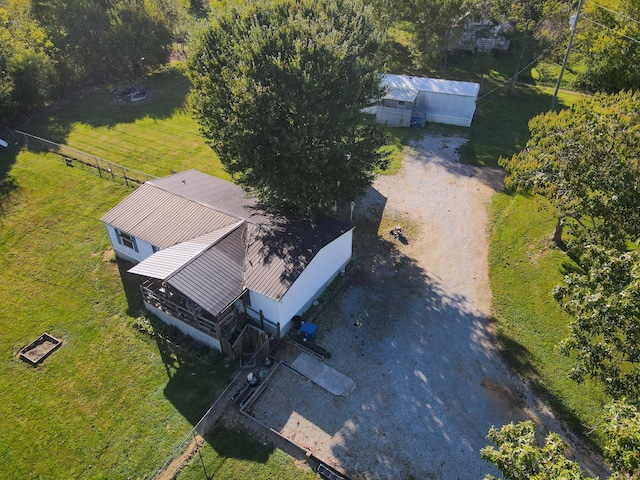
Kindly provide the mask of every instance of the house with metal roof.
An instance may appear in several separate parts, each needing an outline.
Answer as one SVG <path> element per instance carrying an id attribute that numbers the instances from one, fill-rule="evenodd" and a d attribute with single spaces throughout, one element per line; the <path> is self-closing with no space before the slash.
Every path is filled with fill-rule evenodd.
<path id="1" fill-rule="evenodd" d="M 353 226 L 335 219 L 326 219 L 313 225 L 294 221 L 282 215 L 267 212 L 239 186 L 194 170 L 190 170 L 146 182 L 101 218 L 105 225 L 117 257 L 135 264 L 128 272 L 141 277 L 141 290 L 146 308 L 166 323 L 177 327 L 184 333 L 234 358 L 241 354 L 249 336 L 260 338 L 265 332 L 281 336 L 289 330 L 292 318 L 304 312 L 351 260 Z"/>
<path id="2" fill-rule="evenodd" d="M 422 125 L 426 122 L 430 122 L 462 126 L 470 126 L 476 107 L 476 102 L 480 87 L 478 83 L 455 81 L 402 75 L 384 74 L 381 79 L 381 83 L 385 88 L 385 93 L 377 106 L 366 111 L 375 114 L 378 122 L 394 126 L 411 126 Z"/>

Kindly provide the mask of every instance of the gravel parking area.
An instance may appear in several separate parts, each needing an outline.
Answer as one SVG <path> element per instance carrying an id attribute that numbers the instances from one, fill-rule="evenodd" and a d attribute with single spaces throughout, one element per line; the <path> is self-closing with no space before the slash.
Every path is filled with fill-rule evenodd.
<path id="1" fill-rule="evenodd" d="M 354 254 L 358 267 L 344 288 L 314 321 L 319 325 L 318 342 L 334 354 L 326 363 L 355 381 L 356 389 L 345 398 L 333 395 L 285 369 L 272 377 L 270 385 L 251 409 L 261 421 L 331 465 L 338 466 L 356 479 L 480 479 L 487 473 L 500 473 L 480 458 L 479 450 L 488 443 L 485 437 L 490 427 L 530 418 L 539 423 L 541 432 L 564 430 L 551 413 L 500 360 L 490 322 L 491 306 L 487 254 L 488 205 L 494 191 L 502 186 L 502 172 L 458 164 L 456 150 L 466 140 L 454 137 L 426 136 L 407 151 L 402 172 L 397 175 L 378 178 L 369 196 L 357 206 Z M 567 432 L 563 432 L 589 474 L 603 474 L 598 463 Z M 383 231 L 382 238 L 377 235 L 378 225 L 402 226 L 404 236 L 397 238 Z"/>

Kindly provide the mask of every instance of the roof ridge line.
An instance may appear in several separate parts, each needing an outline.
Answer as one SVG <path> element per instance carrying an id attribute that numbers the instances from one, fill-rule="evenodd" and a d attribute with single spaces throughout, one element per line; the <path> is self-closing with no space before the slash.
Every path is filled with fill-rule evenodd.
<path id="1" fill-rule="evenodd" d="M 237 220 L 247 220 L 244 218 L 242 218 L 236 215 L 207 203 L 202 202 L 170 190 L 166 188 L 160 186 L 154 183 L 156 180 L 160 180 L 167 177 L 161 177 L 161 178 L 150 180 L 146 182 L 152 186 L 170 194 L 179 197 L 188 201 L 205 207 L 233 218 Z M 187 170 L 173 174 L 174 175 L 181 174 L 185 172 L 194 171 L 198 173 L 203 173 L 194 168 L 193 168 L 188 170 Z M 243 188 L 231 182 L 227 182 L 240 188 Z M 212 176 L 210 177 L 225 181 L 218 177 Z"/>

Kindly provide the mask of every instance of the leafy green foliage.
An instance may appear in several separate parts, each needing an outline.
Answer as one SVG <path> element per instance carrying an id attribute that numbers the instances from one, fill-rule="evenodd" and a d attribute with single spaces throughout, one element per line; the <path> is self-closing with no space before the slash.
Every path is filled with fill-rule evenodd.
<path id="1" fill-rule="evenodd" d="M 635 403 L 640 403 L 640 302 L 640 253 L 636 251 L 621 254 L 595 245 L 587 247 L 581 260 L 585 273 L 571 273 L 565 276 L 564 284 L 554 289 L 554 296 L 561 305 L 575 319 L 571 322 L 569 338 L 563 342 L 564 352 L 576 354 L 575 365 L 572 370 L 572 378 L 580 382 L 585 376 L 599 379 L 614 398 L 625 396 Z"/>
<path id="2" fill-rule="evenodd" d="M 56 79 L 54 64 L 50 56 L 53 46 L 40 24 L 32 18 L 29 11 L 28 4 L 19 0 L 14 0 L 4 4 L 0 3 L 0 121 L 7 119 L 16 113 L 25 113 L 44 104 L 52 92 Z"/>
<path id="3" fill-rule="evenodd" d="M 492 427 L 486 437 L 498 447 L 486 446 L 481 451 L 482 458 L 494 464 L 503 474 L 506 480 L 545 480 L 550 479 L 591 480 L 582 473 L 579 465 L 565 457 L 566 446 L 556 432 L 547 436 L 544 446 L 537 444 L 534 424 L 530 421 L 506 425 L 499 430 Z M 624 401 L 609 403 L 605 409 L 603 430 L 606 440 L 604 454 L 612 469 L 612 474 L 608 480 L 625 480 L 636 479 L 640 474 L 640 413 L 637 408 Z M 487 475 L 484 479 L 494 479 L 492 475 Z"/>
<path id="4" fill-rule="evenodd" d="M 636 407 L 623 400 L 607 405 L 605 412 L 604 432 L 608 440 L 604 450 L 605 456 L 615 473 L 609 480 L 640 479 L 640 413 Z"/>
<path id="5" fill-rule="evenodd" d="M 508 159 L 500 159 L 507 172 L 506 187 L 516 191 L 538 192 L 547 197 L 558 210 L 562 219 L 567 221 L 574 239 L 573 244 L 578 247 L 593 242 L 621 250 L 625 250 L 628 239 L 637 239 L 640 235 L 640 160 L 640 94 L 622 93 L 611 96 L 600 94 L 577 103 L 572 108 L 556 113 L 551 112 L 537 116 L 530 121 L 531 137 L 525 149 Z"/>
<path id="6" fill-rule="evenodd" d="M 496 444 L 497 448 L 490 446 L 484 447 L 481 451 L 481 457 L 487 461 L 495 464 L 507 480 L 542 480 L 555 479 L 578 480 L 590 480 L 582 472 L 579 465 L 565 457 L 566 446 L 557 433 L 551 433 L 547 436 L 543 447 L 537 444 L 534 423 L 528 420 L 517 424 L 511 423 L 504 426 L 499 430 L 493 427 L 489 431 L 487 438 Z M 496 479 L 492 475 L 486 475 L 485 480 Z"/>
<path id="7" fill-rule="evenodd" d="M 637 41 L 640 37 L 640 23 L 636 19 L 640 18 L 640 4 L 635 0 L 623 0 L 617 1 L 599 0 L 599 2 L 585 2 L 583 18 L 579 23 L 579 41 L 576 46 L 576 51 L 579 52 L 586 69 L 577 81 L 578 86 L 592 92 L 600 91 L 614 93 L 624 90 L 637 89 L 640 84 L 640 45 Z"/>
<path id="8" fill-rule="evenodd" d="M 375 170 L 386 163 L 378 149 L 385 143 L 382 129 L 359 112 L 382 94 L 375 61 L 380 44 L 371 17 L 371 10 L 350 1 L 309 0 L 301 2 L 282 1 L 250 4 L 246 8 L 234 7 L 222 11 L 202 37 L 189 65 L 190 76 L 194 86 L 191 98 L 202 131 L 228 171 L 241 184 L 251 189 L 265 201 L 307 217 L 330 208 L 336 203 L 356 199 L 373 180 Z"/>
<path id="9" fill-rule="evenodd" d="M 415 32 L 413 39 L 413 47 L 418 65 L 432 65 L 443 60 L 448 50 L 452 30 L 464 16 L 473 2 L 466 0 L 411 0 L 405 13 L 406 18 L 414 24 Z"/>
<path id="10" fill-rule="evenodd" d="M 493 16 L 498 22 L 506 22 L 511 26 L 510 36 L 514 45 L 517 44 L 518 52 L 518 60 L 511 84 L 511 92 L 515 94 L 515 87 L 520 73 L 521 65 L 527 51 L 533 42 L 535 37 L 544 38 L 543 31 L 548 33 L 550 20 L 544 21 L 553 17 L 549 13 L 555 13 L 555 9 L 550 6 L 559 3 L 554 0 L 522 0 L 518 1 L 508 0 L 498 0 L 493 3 L 491 8 Z"/>

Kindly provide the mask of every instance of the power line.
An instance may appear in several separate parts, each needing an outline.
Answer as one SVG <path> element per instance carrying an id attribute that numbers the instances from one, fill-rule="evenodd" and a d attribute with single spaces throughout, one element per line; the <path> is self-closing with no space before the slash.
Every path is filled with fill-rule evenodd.
<path id="1" fill-rule="evenodd" d="M 478 101 L 486 97 L 502 87 L 509 82 L 515 77 L 519 75 L 523 72 L 529 67 L 538 61 L 543 55 L 543 53 L 541 53 L 528 64 L 512 76 L 506 80 L 502 82 L 497 86 L 493 89 L 479 97 L 478 97 L 477 101 Z"/>
<path id="2" fill-rule="evenodd" d="M 611 13 L 613 13 L 621 17 L 636 23 L 640 25 L 640 21 L 626 15 L 617 11 L 611 9 L 603 6 L 595 2 L 591 1 L 588 3 L 592 3 L 594 5 Z"/>
<path id="3" fill-rule="evenodd" d="M 583 15 L 582 18 L 592 23 L 608 30 L 627 39 L 636 43 L 640 44 L 640 40 L 636 39 L 609 27 L 591 19 Z"/>

